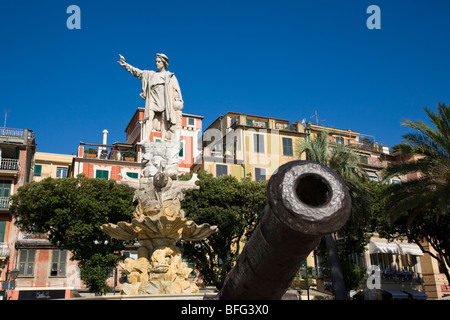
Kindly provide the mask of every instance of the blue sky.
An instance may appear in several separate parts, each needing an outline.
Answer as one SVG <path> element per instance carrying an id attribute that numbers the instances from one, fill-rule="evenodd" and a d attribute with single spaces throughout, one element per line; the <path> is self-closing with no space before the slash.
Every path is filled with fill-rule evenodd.
<path id="1" fill-rule="evenodd" d="M 321 124 L 342 129 L 349 129 L 374 136 L 376 141 L 391 146 L 401 142 L 401 136 L 409 130 L 400 126 L 402 119 L 426 120 L 425 106 L 435 110 L 438 102 L 450 104 L 450 1 L 317 0 L 240 1 L 230 0 L 115 1 L 52 0 L 40 1 L 2 1 L 0 9 L 0 124 L 4 122 L 4 112 L 8 110 L 7 127 L 32 129 L 35 133 L 38 151 L 70 154 L 75 153 L 80 142 L 102 143 L 102 129 L 109 130 L 108 143 L 125 140 L 124 130 L 136 108 L 145 106 L 140 96 L 141 83 L 117 64 L 119 52 L 131 64 L 141 69 L 154 69 L 154 53 L 165 53 L 170 59 L 169 70 L 175 73 L 180 83 L 184 104 L 184 112 L 204 116 L 203 129 L 219 116 L 231 111 L 288 119 L 292 122 L 304 118 L 315 123 L 313 116 L 316 109 Z M 366 11 L 369 5 L 378 5 L 381 10 L 381 30 L 368 30 L 366 22 L 370 15 Z M 69 30 L 65 23 L 70 16 L 66 11 L 71 4 L 81 8 L 81 30 Z"/>

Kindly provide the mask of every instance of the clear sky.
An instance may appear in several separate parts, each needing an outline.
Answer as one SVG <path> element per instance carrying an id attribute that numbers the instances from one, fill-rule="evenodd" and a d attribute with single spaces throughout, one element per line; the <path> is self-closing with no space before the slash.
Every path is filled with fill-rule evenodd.
<path id="1" fill-rule="evenodd" d="M 175 73 L 180 84 L 184 102 L 184 112 L 204 116 L 203 129 L 219 116 L 231 111 L 287 119 L 293 122 L 304 118 L 315 123 L 314 112 L 318 114 L 319 124 L 342 129 L 350 129 L 375 137 L 375 141 L 392 146 L 400 142 L 407 129 L 400 126 L 402 119 L 426 120 L 425 106 L 435 110 L 438 102 L 450 104 L 450 0 L 369 0 L 307 0 L 252 1 L 248 0 L 95 1 L 73 0 L 17 1 L 2 1 L 0 8 L 0 127 L 7 109 L 6 127 L 29 128 L 35 132 L 38 151 L 70 154 L 75 153 L 80 142 L 102 143 L 102 129 L 109 130 L 108 143 L 125 141 L 124 130 L 137 107 L 143 107 L 140 82 L 117 64 L 120 52 L 135 68 L 155 70 L 154 57 L 156 53 L 165 53 L 169 58 L 169 70 Z M 81 29 L 67 29 L 66 21 L 72 15 L 65 12 L 70 5 L 77 5 L 81 10 Z M 377 5 L 381 10 L 381 29 L 367 29 L 366 21 L 372 15 L 365 12 L 370 5 Z"/>

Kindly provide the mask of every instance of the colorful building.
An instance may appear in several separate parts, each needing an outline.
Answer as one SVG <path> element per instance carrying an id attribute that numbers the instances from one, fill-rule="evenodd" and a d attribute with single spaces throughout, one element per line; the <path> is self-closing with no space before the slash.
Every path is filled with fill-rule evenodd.
<path id="1" fill-rule="evenodd" d="M 10 281 L 12 275 L 18 272 L 11 272 L 16 268 L 21 268 L 14 263 L 18 258 L 19 253 L 15 245 L 19 238 L 19 234 L 18 230 L 14 224 L 14 220 L 9 210 L 10 196 L 16 192 L 18 188 L 31 180 L 33 175 L 33 165 L 36 148 L 34 132 L 28 129 L 15 129 L 2 127 L 0 130 L 0 281 Z M 0 292 L 0 298 L 4 299 L 9 298 L 10 291 L 1 289 Z M 19 275 L 23 269 L 19 269 Z M 10 282 L 11 286 L 15 283 Z"/>
<path id="2" fill-rule="evenodd" d="M 297 124 L 289 125 L 289 120 L 244 114 L 242 113 L 228 112 L 227 114 L 216 119 L 205 131 L 202 137 L 202 153 L 197 156 L 192 172 L 203 170 L 211 173 L 216 177 L 223 175 L 230 175 L 240 178 L 251 175 L 253 180 L 267 180 L 279 166 L 290 161 L 297 159 L 294 148 L 297 142 L 306 137 L 303 126 Z"/>
<path id="3" fill-rule="evenodd" d="M 142 155 L 140 145 L 142 134 L 142 128 L 144 109 L 139 107 L 132 117 L 125 129 L 126 137 L 126 142 L 115 142 L 111 144 L 107 143 L 108 130 L 103 130 L 103 139 L 102 143 L 89 143 L 81 142 L 78 148 L 77 154 L 73 160 L 69 175 L 76 176 L 79 174 L 84 174 L 89 178 L 101 178 L 118 180 L 127 179 L 138 179 L 140 175 Z M 202 116 L 182 114 L 182 125 L 181 140 L 179 158 L 179 173 L 189 173 L 195 157 L 199 154 L 199 150 L 197 146 L 198 137 L 202 129 Z M 158 141 L 160 138 L 160 132 L 152 132 L 150 136 L 150 141 Z"/>
<path id="4" fill-rule="evenodd" d="M 205 131 L 202 137 L 202 153 L 197 157 L 192 171 L 204 170 L 216 177 L 223 175 L 232 175 L 239 179 L 250 174 L 253 180 L 268 180 L 278 167 L 287 162 L 299 159 L 297 144 L 304 139 L 314 139 L 320 134 L 328 134 L 330 147 L 339 144 L 346 146 L 356 152 L 361 166 L 372 180 L 381 181 L 381 171 L 392 162 L 398 161 L 399 154 L 392 154 L 387 146 L 378 144 L 373 136 L 365 135 L 350 129 L 345 130 L 304 122 L 296 121 L 292 123 L 288 120 L 233 112 L 229 112 L 214 121 Z M 402 292 L 402 297 L 423 298 L 424 288 L 420 257 L 424 254 L 417 245 L 400 241 L 395 252 L 385 252 L 381 244 L 385 239 L 377 239 L 375 234 L 363 256 L 353 257 L 355 261 L 365 268 L 377 265 L 383 268 L 382 277 L 382 289 L 377 298 L 392 298 L 388 290 L 395 292 L 401 288 L 409 290 L 410 294 Z M 306 263 L 301 269 L 309 269 L 314 276 L 308 284 L 320 290 L 331 290 L 331 279 L 324 276 L 320 257 L 314 250 L 308 257 Z M 399 288 L 398 278 L 386 276 L 392 272 L 397 271 L 400 276 L 404 270 L 406 276 L 403 279 Z M 403 180 L 413 178 L 408 176 L 391 178 L 391 183 L 398 183 Z M 306 159 L 304 153 L 300 159 Z M 380 261 L 376 259 L 380 253 Z"/>
<path id="5" fill-rule="evenodd" d="M 15 283 L 14 290 L 8 290 L 8 298 L 15 300 L 38 300 L 74 297 L 74 291 L 82 291 L 87 289 L 81 280 L 77 261 L 70 261 L 71 255 L 70 251 L 57 249 L 48 241 L 46 234 L 39 234 L 20 232 L 14 228 L 14 232 L 9 232 L 11 225 L 11 217 L 7 213 L 7 205 L 9 201 L 9 195 L 14 188 L 13 184 L 19 186 L 30 181 L 40 181 L 48 177 L 57 178 L 62 178 L 84 174 L 89 178 L 101 178 L 118 180 L 127 179 L 138 179 L 141 168 L 141 154 L 139 144 L 141 140 L 141 128 L 144 109 L 138 108 L 126 128 L 126 142 L 107 143 L 108 131 L 104 129 L 102 143 L 89 143 L 81 142 L 75 155 L 67 155 L 51 153 L 34 152 L 35 148 L 33 139 L 33 156 L 23 152 L 24 147 L 20 147 L 0 144 L 4 156 L 2 163 L 6 169 L 28 168 L 28 176 L 25 170 L 9 170 L 4 172 L 5 177 L 15 178 L 15 182 L 11 181 L 3 184 L 10 186 L 0 195 L 5 195 L 5 214 L 1 213 L 0 227 L 4 226 L 0 231 L 0 236 L 11 241 L 1 242 L 0 251 L 0 261 L 2 265 L 2 281 L 6 274 L 6 270 L 16 269 L 18 274 Z M 179 159 L 179 173 L 189 173 L 195 157 L 199 152 L 196 146 L 201 129 L 203 117 L 194 115 L 183 114 L 181 140 Z M 124 254 L 131 257 L 137 249 L 132 246 Z M 151 141 L 155 141 L 160 138 L 159 133 L 153 132 L 150 137 Z M 109 285 L 114 286 L 114 276 L 107 281 Z M 0 169 L 0 179 L 4 171 Z M 15 250 L 11 256 L 11 248 Z M 24 164 L 28 158 L 27 166 Z"/>

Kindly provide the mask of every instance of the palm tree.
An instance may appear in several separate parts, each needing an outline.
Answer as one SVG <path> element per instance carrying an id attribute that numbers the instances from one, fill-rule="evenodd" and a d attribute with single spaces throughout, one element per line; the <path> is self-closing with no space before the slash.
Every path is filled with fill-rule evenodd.
<path id="1" fill-rule="evenodd" d="M 299 141 L 297 145 L 297 155 L 300 159 L 305 152 L 307 160 L 315 161 L 323 164 L 329 167 L 339 174 L 348 187 L 352 200 L 352 214 L 355 218 L 357 212 L 365 212 L 368 205 L 368 197 L 370 193 L 366 181 L 366 175 L 359 165 L 359 158 L 358 154 L 341 144 L 331 145 L 329 143 L 328 132 L 322 132 L 313 140 L 307 139 Z M 332 281 L 333 291 L 336 300 L 346 300 L 348 297 L 341 266 L 338 256 L 338 251 L 334 237 L 331 234 L 324 237 L 328 255 L 328 260 L 330 267 Z"/>
<path id="2" fill-rule="evenodd" d="M 408 211 L 408 225 L 419 215 L 429 211 L 437 206 L 437 214 L 450 214 L 450 107 L 439 103 L 437 113 L 430 110 L 426 107 L 424 109 L 428 115 L 435 129 L 422 121 L 404 120 L 401 125 L 418 131 L 403 135 L 404 143 L 395 147 L 402 154 L 416 155 L 414 160 L 396 163 L 385 170 L 385 179 L 412 173 L 419 173 L 420 178 L 389 186 L 389 193 L 388 204 L 389 212 L 394 220 Z"/>
<path id="3" fill-rule="evenodd" d="M 448 236 L 445 235 L 450 213 L 450 107 L 439 103 L 436 113 L 425 107 L 424 109 L 435 128 L 421 121 L 404 120 L 401 125 L 417 131 L 403 135 L 403 143 L 395 147 L 406 161 L 397 163 L 385 169 L 385 179 L 418 172 L 418 177 L 398 184 L 390 185 L 386 191 L 386 206 L 392 222 L 404 223 L 408 235 L 414 234 L 414 224 L 420 224 L 419 230 L 424 230 L 425 226 L 420 223 L 433 222 L 435 226 L 432 232 L 419 237 L 411 236 L 412 240 L 418 244 L 424 250 L 421 241 L 422 237 L 426 238 L 428 242 L 437 251 L 438 255 L 426 251 L 438 261 L 449 282 L 450 274 L 447 269 L 450 264 L 450 260 Z"/>

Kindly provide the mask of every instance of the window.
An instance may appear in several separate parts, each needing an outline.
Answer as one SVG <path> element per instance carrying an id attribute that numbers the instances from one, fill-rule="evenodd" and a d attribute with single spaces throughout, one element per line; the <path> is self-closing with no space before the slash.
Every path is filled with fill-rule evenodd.
<path id="1" fill-rule="evenodd" d="M 134 172 L 127 172 L 126 175 L 131 178 L 136 179 L 138 178 L 138 173 Z"/>
<path id="2" fill-rule="evenodd" d="M 41 177 L 42 165 L 35 165 L 34 170 L 34 176 L 39 177 Z"/>
<path id="3" fill-rule="evenodd" d="M 5 208 L 5 206 L 3 202 L 5 202 L 6 206 L 7 209 L 9 205 L 9 199 L 11 191 L 11 181 L 9 180 L 0 180 L 0 208 Z"/>
<path id="4" fill-rule="evenodd" d="M 67 177 L 67 168 L 63 167 L 57 167 L 57 171 L 56 176 L 58 178 L 63 178 Z"/>
<path id="5" fill-rule="evenodd" d="M 260 134 L 254 134 L 254 152 L 260 153 L 264 153 L 264 135 Z"/>
<path id="6" fill-rule="evenodd" d="M 57 276 L 62 277 L 60 276 L 65 276 L 66 272 L 67 251 L 68 250 L 52 250 L 52 260 L 51 265 L 50 276 Z"/>
<path id="7" fill-rule="evenodd" d="M 195 126 L 195 118 L 188 118 L 188 126 Z"/>
<path id="8" fill-rule="evenodd" d="M 369 157 L 367 156 L 361 156 L 359 157 L 360 159 L 360 163 L 363 164 L 367 164 L 365 165 L 369 164 Z"/>
<path id="9" fill-rule="evenodd" d="M 290 138 L 284 138 L 283 136 L 282 140 L 283 150 L 283 155 L 286 156 L 293 156 L 293 152 L 292 139 Z"/>
<path id="10" fill-rule="evenodd" d="M 342 137 L 336 137 L 335 139 L 336 143 L 341 144 L 346 144 L 344 143 L 345 141 L 343 137 Z"/>
<path id="11" fill-rule="evenodd" d="M 263 168 L 255 168 L 255 181 L 266 180 L 266 170 Z"/>
<path id="12" fill-rule="evenodd" d="M 390 179 L 390 184 L 400 184 L 401 182 L 400 178 L 396 177 Z"/>
<path id="13" fill-rule="evenodd" d="M 0 242 L 4 242 L 4 240 L 6 229 L 6 221 L 0 221 Z"/>
<path id="14" fill-rule="evenodd" d="M 180 143 L 180 147 L 179 158 L 183 158 L 184 160 L 184 141 L 181 141 Z"/>
<path id="15" fill-rule="evenodd" d="M 217 164 L 216 167 L 216 177 L 225 176 L 223 175 L 228 175 L 227 169 L 228 169 L 227 165 L 223 165 Z"/>
<path id="16" fill-rule="evenodd" d="M 104 179 L 108 180 L 109 176 L 109 171 L 105 170 L 96 170 L 96 174 L 95 178 L 104 178 Z"/>
<path id="17" fill-rule="evenodd" d="M 19 261 L 19 275 L 22 276 L 33 276 L 34 272 L 34 265 L 35 261 L 36 251 L 35 249 L 22 249 L 20 250 Z"/>
<path id="18" fill-rule="evenodd" d="M 368 173 L 369 180 L 374 181 L 379 181 L 379 180 L 378 176 L 374 173 Z"/>

